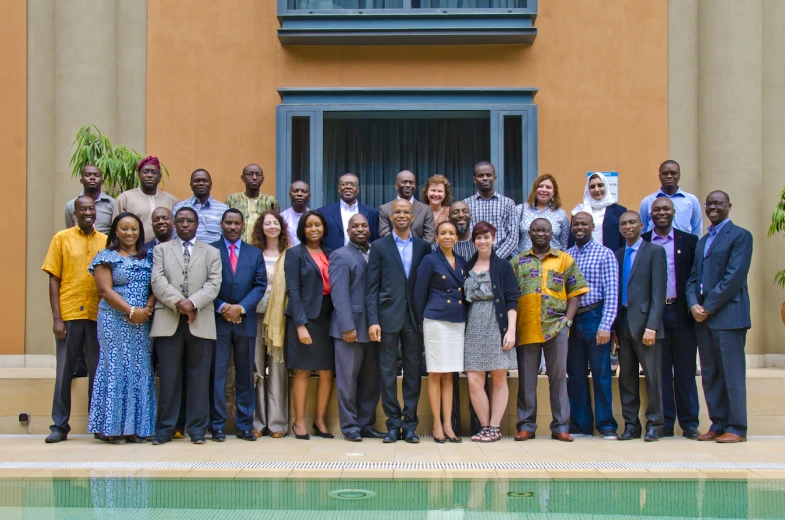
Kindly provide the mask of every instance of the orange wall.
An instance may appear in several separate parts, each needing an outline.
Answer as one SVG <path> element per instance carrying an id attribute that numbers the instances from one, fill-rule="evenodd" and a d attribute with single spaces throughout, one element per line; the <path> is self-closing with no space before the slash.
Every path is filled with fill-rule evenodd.
<path id="1" fill-rule="evenodd" d="M 5 198 L 4 211 L 7 216 L 15 216 L 16 225 L 6 227 L 4 234 L 8 244 L 16 244 L 12 251 L 0 256 L 0 271 L 3 275 L 3 296 L 0 300 L 0 315 L 2 319 L 0 330 L 0 355 L 24 355 L 25 299 L 25 248 L 20 246 L 26 243 L 26 227 L 22 224 L 26 211 L 26 145 L 27 31 L 27 0 L 5 0 L 3 8 L 3 16 L 0 20 L 0 62 L 3 72 L 3 79 L 0 83 L 0 102 L 2 117 L 0 128 L 0 155 L 4 160 L 3 184 L 5 192 L 12 195 Z"/>
<path id="2" fill-rule="evenodd" d="M 658 188 L 657 168 L 667 155 L 667 1 L 633 2 L 626 0 L 550 0 L 540 3 L 539 34 L 533 46 L 421 47 L 281 47 L 276 34 L 278 26 L 274 0 L 235 0 L 230 8 L 224 3 L 205 0 L 148 0 L 147 152 L 161 156 L 172 176 L 167 188 L 179 196 L 189 195 L 188 174 L 197 167 L 205 167 L 213 173 L 215 195 L 219 198 L 242 187 L 238 177 L 244 164 L 257 161 L 266 172 L 264 191 L 274 193 L 275 151 L 275 107 L 280 102 L 277 87 L 314 86 L 432 86 L 455 87 L 478 86 L 537 86 L 540 90 L 534 100 L 539 106 L 539 172 L 554 174 L 559 179 L 563 201 L 570 209 L 582 196 L 587 170 L 615 170 L 620 172 L 620 201 L 636 210 L 642 197 Z"/>

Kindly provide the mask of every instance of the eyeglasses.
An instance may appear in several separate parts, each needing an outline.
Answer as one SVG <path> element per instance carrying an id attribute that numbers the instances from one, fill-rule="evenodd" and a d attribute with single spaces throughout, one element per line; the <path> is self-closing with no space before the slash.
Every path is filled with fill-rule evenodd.
<path id="1" fill-rule="evenodd" d="M 340 183 L 338 186 L 341 188 L 347 187 L 352 188 L 358 187 L 359 185 L 359 183 L 349 182 L 343 182 L 345 183 Z"/>
<path id="2" fill-rule="evenodd" d="M 721 208 L 725 206 L 726 202 L 724 201 L 715 202 L 717 201 L 711 201 L 713 202 L 708 202 L 704 203 L 704 207 L 708 209 L 709 208 Z"/>
<path id="3" fill-rule="evenodd" d="M 197 222 L 195 219 L 187 219 L 181 218 L 174 221 L 176 222 L 176 223 L 181 225 L 184 224 L 193 224 Z"/>

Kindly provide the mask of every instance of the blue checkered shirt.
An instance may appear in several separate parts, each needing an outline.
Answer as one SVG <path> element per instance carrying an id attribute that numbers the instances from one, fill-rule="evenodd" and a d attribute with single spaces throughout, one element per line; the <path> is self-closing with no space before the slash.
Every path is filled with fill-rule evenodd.
<path id="1" fill-rule="evenodd" d="M 608 248 L 598 243 L 593 238 L 584 246 L 580 249 L 577 244 L 565 251 L 575 259 L 589 286 L 590 291 L 580 297 L 579 306 L 583 308 L 604 300 L 603 314 L 599 329 L 610 332 L 617 315 L 619 294 L 619 264 L 613 252 Z"/>
<path id="2" fill-rule="evenodd" d="M 191 207 L 196 211 L 199 223 L 196 234 L 196 239 L 205 242 L 209 244 L 220 239 L 222 235 L 220 223 L 224 213 L 229 207 L 225 204 L 211 197 L 202 205 L 200 201 L 195 197 L 191 197 L 178 203 L 173 207 L 172 212 L 174 215 L 181 207 Z"/>
<path id="3" fill-rule="evenodd" d="M 504 260 L 510 257 L 518 244 L 518 213 L 513 200 L 496 192 L 488 199 L 483 198 L 477 191 L 475 194 L 463 200 L 470 208 L 473 226 L 482 221 L 487 221 L 497 228 L 494 247 L 497 255 Z"/>

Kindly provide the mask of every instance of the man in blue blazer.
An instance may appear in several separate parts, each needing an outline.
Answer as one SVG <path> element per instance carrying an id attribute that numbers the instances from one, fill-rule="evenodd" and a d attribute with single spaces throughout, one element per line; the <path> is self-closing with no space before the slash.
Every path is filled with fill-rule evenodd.
<path id="1" fill-rule="evenodd" d="M 242 212 L 232 207 L 224 212 L 221 220 L 222 238 L 211 244 L 220 251 L 222 266 L 222 281 L 219 293 L 214 302 L 217 339 L 211 371 L 211 424 L 212 440 L 220 442 L 226 439 L 224 428 L 227 416 L 226 409 L 226 382 L 230 358 L 233 350 L 236 378 L 236 409 L 235 422 L 238 438 L 254 442 L 257 438 L 253 433 L 253 417 L 255 405 L 254 380 L 254 359 L 257 324 L 256 307 L 264 294 L 267 284 L 265 262 L 259 249 L 241 240 L 244 224 Z"/>
<path id="2" fill-rule="evenodd" d="M 328 230 L 325 246 L 334 251 L 348 244 L 349 240 L 345 231 L 348 227 L 349 219 L 355 214 L 363 214 L 368 222 L 371 242 L 378 238 L 378 231 L 379 213 L 376 209 L 361 203 L 357 199 L 360 192 L 360 185 L 359 178 L 351 173 L 346 173 L 338 179 L 338 190 L 340 198 L 339 202 L 322 207 L 317 210 L 326 218 Z"/>
<path id="3" fill-rule="evenodd" d="M 749 231 L 733 224 L 728 215 L 732 206 L 726 192 L 713 190 L 706 199 L 705 212 L 711 224 L 706 235 L 701 238 L 696 247 L 696 257 L 687 286 L 687 301 L 696 323 L 696 331 L 701 364 L 702 380 L 708 411 L 712 424 L 709 431 L 696 439 L 703 441 L 714 441 L 722 443 L 746 442 L 747 430 L 745 343 L 747 330 L 751 327 L 750 304 L 747 283 L 747 277 L 752 257 L 753 239 Z"/>

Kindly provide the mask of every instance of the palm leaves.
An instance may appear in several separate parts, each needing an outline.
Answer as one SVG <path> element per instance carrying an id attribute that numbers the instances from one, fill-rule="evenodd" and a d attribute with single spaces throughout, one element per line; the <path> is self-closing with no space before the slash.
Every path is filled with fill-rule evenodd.
<path id="1" fill-rule="evenodd" d="M 776 234 L 785 231 L 785 189 L 779 194 L 779 200 L 772 215 L 772 222 L 768 231 L 768 236 L 769 238 Z M 785 289 L 785 270 L 782 270 L 776 273 L 774 283 Z"/>

